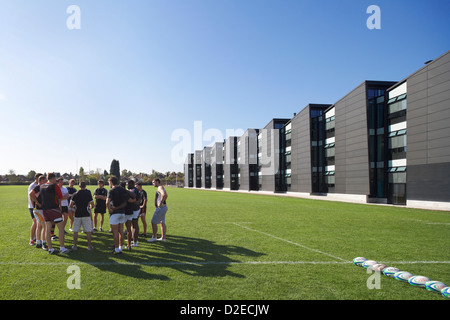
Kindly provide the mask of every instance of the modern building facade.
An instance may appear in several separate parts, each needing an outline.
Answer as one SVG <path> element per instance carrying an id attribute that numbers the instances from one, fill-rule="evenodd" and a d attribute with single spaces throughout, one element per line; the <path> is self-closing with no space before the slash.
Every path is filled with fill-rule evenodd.
<path id="1" fill-rule="evenodd" d="M 232 136 L 226 139 L 223 144 L 223 177 L 224 175 L 223 182 L 223 189 L 228 190 L 239 190 L 238 177 L 238 162 L 237 160 L 238 156 L 237 152 L 238 142 L 238 137 Z"/>
<path id="2" fill-rule="evenodd" d="M 328 191 L 324 186 L 324 178 L 325 162 L 324 164 L 325 123 L 323 115 L 325 110 L 331 106 L 330 104 L 309 104 L 289 121 L 285 127 L 285 141 L 286 146 L 285 153 L 286 177 L 287 191 L 301 193 L 325 193 Z"/>
<path id="3" fill-rule="evenodd" d="M 248 129 L 242 136 L 238 138 L 237 143 L 238 180 L 239 190 L 249 190 L 247 191 L 255 190 L 253 191 L 259 190 L 258 173 L 258 137 L 259 129 Z"/>
<path id="4" fill-rule="evenodd" d="M 384 149 L 384 96 L 387 89 L 396 83 L 395 82 L 365 81 L 325 111 L 325 123 L 328 123 L 324 148 L 326 159 L 325 175 L 328 192 L 339 194 L 367 196 L 367 201 L 371 202 L 372 198 L 387 199 L 384 190 L 376 190 L 384 182 L 385 162 L 382 154 L 376 155 Z M 374 200 L 374 202 L 385 202 L 385 200 Z M 378 100 L 381 105 L 376 105 Z"/>
<path id="5" fill-rule="evenodd" d="M 202 150 L 195 150 L 193 156 L 193 183 L 195 188 L 202 188 L 202 162 L 203 164 L 202 155 Z"/>
<path id="6" fill-rule="evenodd" d="M 230 137 L 223 142 L 216 142 L 212 147 L 204 149 L 202 157 L 211 159 L 209 171 L 204 163 L 197 161 L 197 152 L 188 155 L 185 165 L 186 187 L 202 187 L 202 180 L 198 183 L 197 172 L 204 176 L 210 172 L 210 187 L 216 189 L 269 192 L 283 192 L 294 195 L 319 195 L 328 198 L 375 203 L 383 203 L 450 210 L 450 50 L 401 81 L 365 81 L 359 85 L 333 104 L 309 104 L 291 119 L 273 119 L 262 129 L 249 129 L 240 137 Z"/>
<path id="7" fill-rule="evenodd" d="M 285 178 L 286 174 L 285 161 L 285 126 L 291 119 L 280 119 L 276 118 L 271 120 L 258 134 L 258 143 L 257 147 L 258 151 L 258 189 L 263 191 L 286 192 L 286 183 Z"/>
<path id="8" fill-rule="evenodd" d="M 206 189 L 210 189 L 211 187 L 212 174 L 211 159 L 211 147 L 205 147 L 202 151 L 202 158 L 201 171 L 202 187 Z"/>
<path id="9" fill-rule="evenodd" d="M 425 66 L 390 88 L 387 93 L 388 102 L 389 128 L 389 196 L 393 203 L 439 208 L 447 208 L 450 201 L 450 63 L 450 50 L 433 61 L 428 62 Z"/>
<path id="10" fill-rule="evenodd" d="M 216 189 L 223 189 L 224 185 L 224 169 L 223 163 L 224 159 L 223 154 L 223 142 L 215 142 L 211 148 L 211 188 Z"/>
<path id="11" fill-rule="evenodd" d="M 189 153 L 186 158 L 184 165 L 184 187 L 189 188 L 195 187 L 193 182 L 194 180 L 193 168 L 194 158 L 193 160 L 194 155 L 193 153 Z"/>

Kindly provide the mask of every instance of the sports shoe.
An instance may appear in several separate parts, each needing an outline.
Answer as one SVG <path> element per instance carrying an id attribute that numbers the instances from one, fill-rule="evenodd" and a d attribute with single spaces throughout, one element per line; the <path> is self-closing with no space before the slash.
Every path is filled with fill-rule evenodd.
<path id="1" fill-rule="evenodd" d="M 42 248 L 42 243 L 37 243 L 35 247 L 39 249 L 40 248 Z"/>
<path id="2" fill-rule="evenodd" d="M 72 245 L 72 250 L 74 251 L 78 250 L 78 248 L 75 244 L 73 247 Z"/>
<path id="3" fill-rule="evenodd" d="M 58 252 L 56 249 L 52 248 L 53 249 L 48 249 L 48 253 L 51 254 L 57 254 Z"/>
<path id="4" fill-rule="evenodd" d="M 164 238 L 158 238 L 157 241 L 167 242 L 166 241 L 166 239 Z"/>
<path id="5" fill-rule="evenodd" d="M 35 240 L 30 240 L 29 245 L 34 246 L 35 244 Z"/>
<path id="6" fill-rule="evenodd" d="M 116 252 L 114 248 L 111 252 L 108 253 L 115 255 L 120 254 L 122 254 L 122 251 L 117 252 L 117 250 Z"/>
<path id="7" fill-rule="evenodd" d="M 69 254 L 67 253 L 71 252 L 71 250 L 64 247 L 60 249 L 60 253 L 65 254 Z"/>
<path id="8" fill-rule="evenodd" d="M 147 240 L 147 242 L 153 242 L 157 241 L 157 238 L 152 237 L 152 238 Z"/>

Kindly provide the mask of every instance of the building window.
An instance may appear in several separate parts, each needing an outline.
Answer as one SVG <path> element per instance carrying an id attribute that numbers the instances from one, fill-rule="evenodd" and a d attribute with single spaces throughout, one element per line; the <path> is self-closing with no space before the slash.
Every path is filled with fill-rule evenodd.
<path id="1" fill-rule="evenodd" d="M 403 93 L 395 97 L 390 98 L 387 103 L 387 115 L 389 127 L 391 131 L 387 135 L 390 165 L 387 169 L 388 189 L 388 202 L 395 204 L 406 204 L 406 188 L 407 170 L 406 163 L 407 141 L 406 115 L 407 109 L 407 94 Z M 392 163 L 402 163 L 397 166 L 393 166 Z"/>
<path id="2" fill-rule="evenodd" d="M 406 94 L 405 94 L 400 95 L 400 96 L 389 99 L 388 103 L 389 107 L 388 110 L 389 114 L 392 114 L 407 109 L 407 105 Z"/>

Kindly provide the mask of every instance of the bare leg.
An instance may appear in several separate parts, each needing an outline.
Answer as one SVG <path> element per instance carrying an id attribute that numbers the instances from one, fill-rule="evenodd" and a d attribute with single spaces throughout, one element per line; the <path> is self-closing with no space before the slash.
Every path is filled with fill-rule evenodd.
<path id="1" fill-rule="evenodd" d="M 132 237 L 135 245 L 137 245 L 139 233 L 139 223 L 138 219 L 134 219 L 136 220 L 132 220 Z"/>
<path id="2" fill-rule="evenodd" d="M 166 235 L 166 224 L 162 222 L 161 225 L 161 238 L 164 239 L 165 239 Z"/>

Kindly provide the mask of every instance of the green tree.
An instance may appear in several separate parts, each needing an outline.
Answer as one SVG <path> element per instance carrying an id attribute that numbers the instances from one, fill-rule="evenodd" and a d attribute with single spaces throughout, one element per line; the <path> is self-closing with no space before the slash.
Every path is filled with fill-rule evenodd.
<path id="1" fill-rule="evenodd" d="M 113 159 L 111 163 L 110 170 L 110 175 L 114 175 L 115 176 L 119 179 L 120 179 L 120 164 L 118 160 Z"/>
<path id="2" fill-rule="evenodd" d="M 12 169 L 11 168 L 8 172 L 8 173 L 7 177 L 10 182 L 17 182 L 19 180 L 14 170 Z"/>
<path id="3" fill-rule="evenodd" d="M 79 172 L 79 182 L 85 181 L 86 177 L 85 172 L 83 167 L 80 167 Z"/>
<path id="4" fill-rule="evenodd" d="M 27 175 L 27 179 L 31 181 L 34 180 L 34 175 L 35 177 L 36 173 L 34 170 L 31 170 Z"/>

